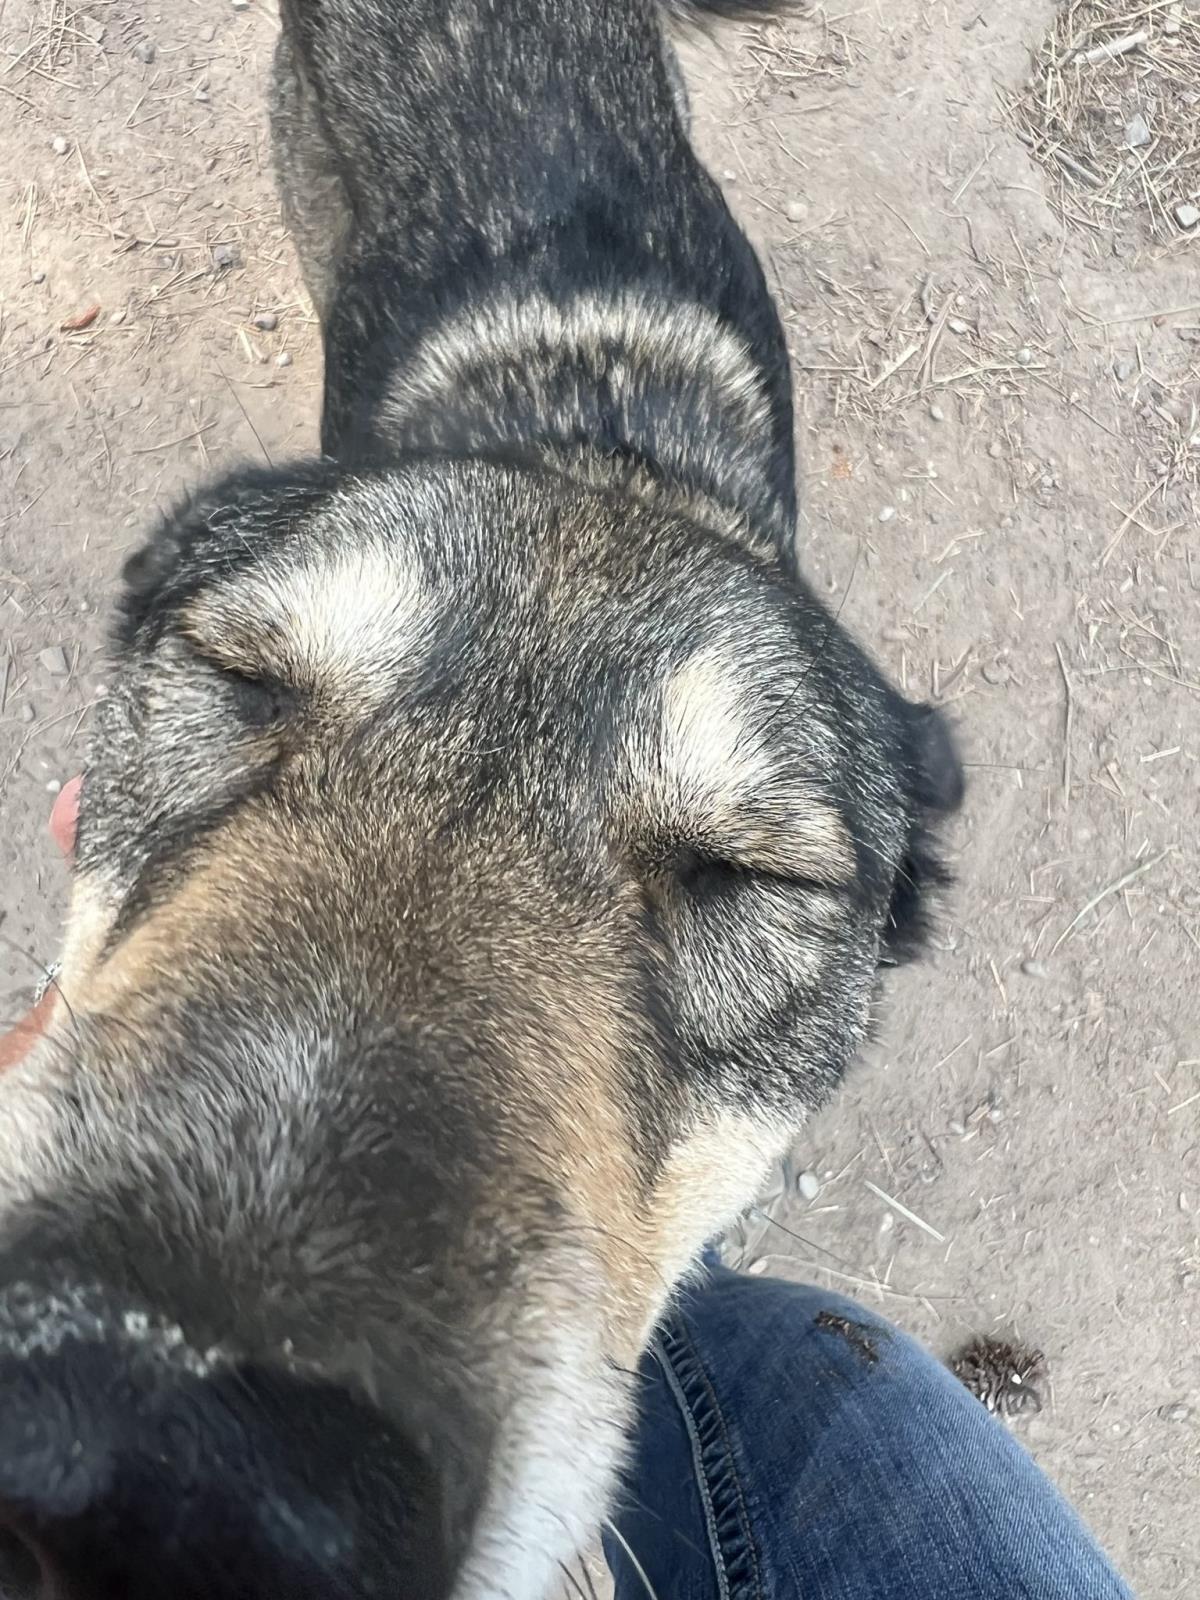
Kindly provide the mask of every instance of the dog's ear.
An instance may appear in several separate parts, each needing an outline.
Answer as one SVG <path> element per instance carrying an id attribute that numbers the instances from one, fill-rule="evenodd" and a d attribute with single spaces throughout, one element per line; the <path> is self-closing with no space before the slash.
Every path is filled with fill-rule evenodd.
<path id="1" fill-rule="evenodd" d="M 425 1461 L 371 1408 L 337 1386 L 298 1379 L 286 1373 L 190 1362 L 177 1344 L 147 1355 L 130 1338 L 65 1337 L 54 1328 L 0 1358 L 0 1593 L 8 1600 L 245 1600 L 353 1600 L 396 1595 L 442 1600 L 449 1588 L 439 1497 Z"/>
<path id="2" fill-rule="evenodd" d="M 965 791 L 963 770 L 948 723 L 940 711 L 929 705 L 898 701 L 905 753 L 910 818 L 906 851 L 897 874 L 883 941 L 887 960 L 897 964 L 919 952 L 928 930 L 928 909 L 931 895 L 950 878 L 937 850 L 936 824 L 959 808 Z"/>
<path id="3" fill-rule="evenodd" d="M 965 791 L 964 775 L 953 735 L 942 712 L 927 703 L 906 706 L 908 715 L 911 765 L 914 776 L 914 798 L 921 809 L 933 818 L 950 815 L 961 805 Z"/>

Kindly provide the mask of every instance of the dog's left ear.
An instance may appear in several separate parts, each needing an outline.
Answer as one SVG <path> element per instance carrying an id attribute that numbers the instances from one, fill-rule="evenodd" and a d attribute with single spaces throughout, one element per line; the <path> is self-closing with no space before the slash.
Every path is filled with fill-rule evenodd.
<path id="1" fill-rule="evenodd" d="M 885 959 L 897 964 L 917 954 L 928 932 L 928 908 L 931 895 L 950 880 L 937 849 L 936 825 L 959 808 L 965 793 L 964 773 L 947 720 L 934 706 L 900 701 L 910 811 L 908 846 L 896 877 L 884 937 Z"/>

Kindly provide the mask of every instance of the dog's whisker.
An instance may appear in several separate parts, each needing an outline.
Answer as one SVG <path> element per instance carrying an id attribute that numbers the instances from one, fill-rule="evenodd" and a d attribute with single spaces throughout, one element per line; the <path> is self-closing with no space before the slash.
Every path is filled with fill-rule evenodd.
<path id="1" fill-rule="evenodd" d="M 579 1564 L 581 1573 L 585 1582 L 588 1600 L 598 1600 L 595 1584 L 591 1573 L 590 1566 L 585 1556 L 581 1555 Z"/>
<path id="2" fill-rule="evenodd" d="M 561 1572 L 575 1594 L 579 1596 L 581 1600 L 587 1600 L 583 1587 L 569 1565 L 565 1562 L 560 1560 L 557 1564 Z M 582 1569 L 582 1558 L 579 1563 Z"/>
<path id="3" fill-rule="evenodd" d="M 612 1520 L 606 1517 L 603 1525 L 621 1547 L 634 1571 L 644 1587 L 649 1600 L 658 1600 L 658 1596 L 643 1566 L 620 1531 Z"/>

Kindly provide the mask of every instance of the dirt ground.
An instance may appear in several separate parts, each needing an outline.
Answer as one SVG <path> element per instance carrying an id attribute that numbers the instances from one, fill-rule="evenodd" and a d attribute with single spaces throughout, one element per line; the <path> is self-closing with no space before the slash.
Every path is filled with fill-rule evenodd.
<path id="1" fill-rule="evenodd" d="M 944 1355 L 978 1332 L 1014 1333 L 1046 1353 L 1045 1408 L 1016 1426 L 1147 1600 L 1194 1594 L 1200 1554 L 1200 892 L 1195 820 L 1200 795 L 1200 240 L 1197 236 L 1200 13 L 1193 0 L 1106 11 L 1098 0 L 1058 13 L 1045 0 L 900 0 L 886 7 L 832 1 L 780 27 L 734 29 L 690 48 L 699 141 L 765 258 L 791 337 L 807 504 L 800 536 L 809 573 L 912 693 L 952 707 L 970 770 L 970 797 L 953 839 L 958 880 L 929 960 L 891 981 L 875 1045 L 730 1251 L 758 1269 L 820 1278 L 876 1303 Z M 213 468 L 313 446 L 320 365 L 315 330 L 271 189 L 262 82 L 276 21 L 256 0 L 192 0 L 143 14 L 128 0 L 0 0 L 0 1008 L 19 1011 L 55 949 L 66 878 L 44 834 L 53 790 L 82 764 L 90 710 L 104 690 L 103 638 L 120 561 L 160 509 Z"/>

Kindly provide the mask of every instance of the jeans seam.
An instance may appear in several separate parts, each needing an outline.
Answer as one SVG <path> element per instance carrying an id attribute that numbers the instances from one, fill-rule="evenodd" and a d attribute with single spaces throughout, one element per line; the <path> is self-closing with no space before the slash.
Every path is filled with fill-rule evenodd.
<path id="1" fill-rule="evenodd" d="M 682 1407 L 701 1495 L 721 1600 L 763 1600 L 762 1576 L 748 1509 L 737 1466 L 729 1429 L 718 1397 L 683 1316 L 678 1315 L 661 1330 L 660 1343 L 673 1392 Z M 722 1521 L 734 1520 L 751 1571 L 734 1577 L 733 1586 L 723 1544 Z M 699 1420 L 688 1392 L 689 1383 L 701 1386 L 709 1417 Z M 733 1503 L 719 1509 L 714 1491 L 715 1469 L 719 1469 L 726 1494 L 732 1493 Z M 716 1436 L 705 1440 L 701 1426 L 705 1420 Z"/>
<path id="2" fill-rule="evenodd" d="M 721 1556 L 719 1534 L 708 1478 L 704 1468 L 703 1447 L 687 1396 L 670 1356 L 658 1339 L 663 1373 L 678 1406 L 689 1439 L 694 1467 L 696 1486 L 701 1502 L 712 1561 L 721 1600 L 731 1600 L 727 1573 Z"/>

